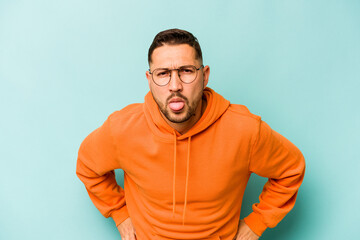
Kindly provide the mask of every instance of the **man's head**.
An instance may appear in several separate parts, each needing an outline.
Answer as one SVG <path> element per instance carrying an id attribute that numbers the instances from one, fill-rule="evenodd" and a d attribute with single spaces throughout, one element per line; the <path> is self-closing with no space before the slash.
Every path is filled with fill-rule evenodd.
<path id="1" fill-rule="evenodd" d="M 202 67 L 202 56 L 200 47 L 196 38 L 190 33 L 183 30 L 175 29 L 171 29 L 159 33 L 155 38 L 149 50 L 149 63 L 150 69 L 146 74 L 151 92 L 164 118 L 174 127 L 178 127 L 182 129 L 189 129 L 200 119 L 202 112 L 202 99 L 203 91 L 207 84 L 210 71 L 209 66 Z M 190 81 L 187 75 L 192 66 L 194 70 L 191 74 Z M 163 78 L 161 82 L 157 81 L 159 77 Z"/>
<path id="2" fill-rule="evenodd" d="M 187 44 L 192 47 L 193 47 L 196 53 L 196 59 L 199 59 L 202 65 L 203 58 L 202 60 L 202 52 L 199 43 L 197 39 L 194 35 L 187 31 L 179 29 L 171 29 L 163 31 L 162 31 L 157 34 L 154 39 L 149 49 L 148 54 L 148 59 L 149 67 L 152 61 L 152 56 L 153 52 L 155 49 L 164 45 L 174 45 Z"/>

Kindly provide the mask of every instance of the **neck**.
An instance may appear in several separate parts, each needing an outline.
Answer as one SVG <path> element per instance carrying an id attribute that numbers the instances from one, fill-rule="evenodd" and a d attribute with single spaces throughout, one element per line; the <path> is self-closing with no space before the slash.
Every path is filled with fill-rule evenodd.
<path id="1" fill-rule="evenodd" d="M 182 134 L 184 134 L 188 131 L 199 121 L 205 110 L 207 105 L 207 103 L 205 99 L 202 99 L 202 102 L 201 100 L 194 116 L 189 119 L 188 121 L 181 123 L 174 123 L 170 121 L 164 116 L 163 117 L 169 125 L 177 131 Z"/>

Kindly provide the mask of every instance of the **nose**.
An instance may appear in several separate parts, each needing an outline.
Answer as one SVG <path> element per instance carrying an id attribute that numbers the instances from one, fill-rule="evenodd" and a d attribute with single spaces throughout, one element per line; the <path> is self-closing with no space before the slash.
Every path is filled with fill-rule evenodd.
<path id="1" fill-rule="evenodd" d="M 169 85 L 168 86 L 170 91 L 175 91 L 173 92 L 180 91 L 181 91 L 183 86 L 182 87 L 182 83 L 179 77 L 178 71 L 175 69 L 171 71 L 170 80 Z"/>

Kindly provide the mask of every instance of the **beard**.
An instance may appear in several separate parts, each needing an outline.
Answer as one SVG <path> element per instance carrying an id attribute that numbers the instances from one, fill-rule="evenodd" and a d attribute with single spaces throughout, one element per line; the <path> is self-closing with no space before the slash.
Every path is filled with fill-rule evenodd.
<path id="1" fill-rule="evenodd" d="M 195 97 L 194 101 L 190 103 L 187 97 L 186 97 L 179 92 L 175 92 L 170 95 L 166 100 L 165 104 L 163 103 L 152 94 L 154 99 L 158 106 L 161 112 L 170 122 L 175 123 L 182 123 L 187 121 L 193 116 L 195 116 L 196 112 L 197 109 L 202 98 L 202 91 L 201 91 L 198 96 Z M 167 107 L 171 98 L 174 98 L 172 97 L 177 97 L 183 99 L 185 103 L 184 110 L 179 113 L 175 113 L 168 109 Z M 186 111 L 184 116 L 184 111 Z"/>

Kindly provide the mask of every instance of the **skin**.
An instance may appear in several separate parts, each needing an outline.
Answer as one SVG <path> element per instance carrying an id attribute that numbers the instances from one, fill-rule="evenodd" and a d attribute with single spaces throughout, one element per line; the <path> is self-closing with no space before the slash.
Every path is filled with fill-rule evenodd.
<path id="1" fill-rule="evenodd" d="M 244 220 L 240 220 L 236 236 L 234 239 L 237 240 L 255 240 L 259 239 L 259 236 L 255 234 L 245 222 Z"/>
<path id="2" fill-rule="evenodd" d="M 202 99 L 203 91 L 208 83 L 210 71 L 209 65 L 199 70 L 196 78 L 193 83 L 188 84 L 182 83 L 176 71 L 172 71 L 170 82 L 165 86 L 158 86 L 153 82 L 151 74 L 147 70 L 146 75 L 151 93 L 158 105 L 163 118 L 170 126 L 182 134 L 186 133 L 201 117 L 206 107 L 206 102 Z M 185 65 L 193 65 L 199 68 L 202 64 L 201 60 L 196 59 L 195 49 L 185 43 L 178 45 L 164 45 L 155 49 L 152 55 L 152 60 L 150 64 L 150 70 L 152 71 L 157 68 L 164 68 L 175 69 Z M 117 227 L 123 240 L 136 240 L 136 232 L 130 218 L 128 218 Z M 235 240 L 256 240 L 259 238 L 246 224 L 243 220 L 240 220 L 235 238 Z M 170 110 L 169 103 L 173 98 L 182 99 L 185 104 L 184 108 L 179 111 Z"/>
<path id="3" fill-rule="evenodd" d="M 120 234 L 122 240 L 137 240 L 136 235 L 134 227 L 130 218 L 128 218 L 124 221 L 117 227 Z"/>

